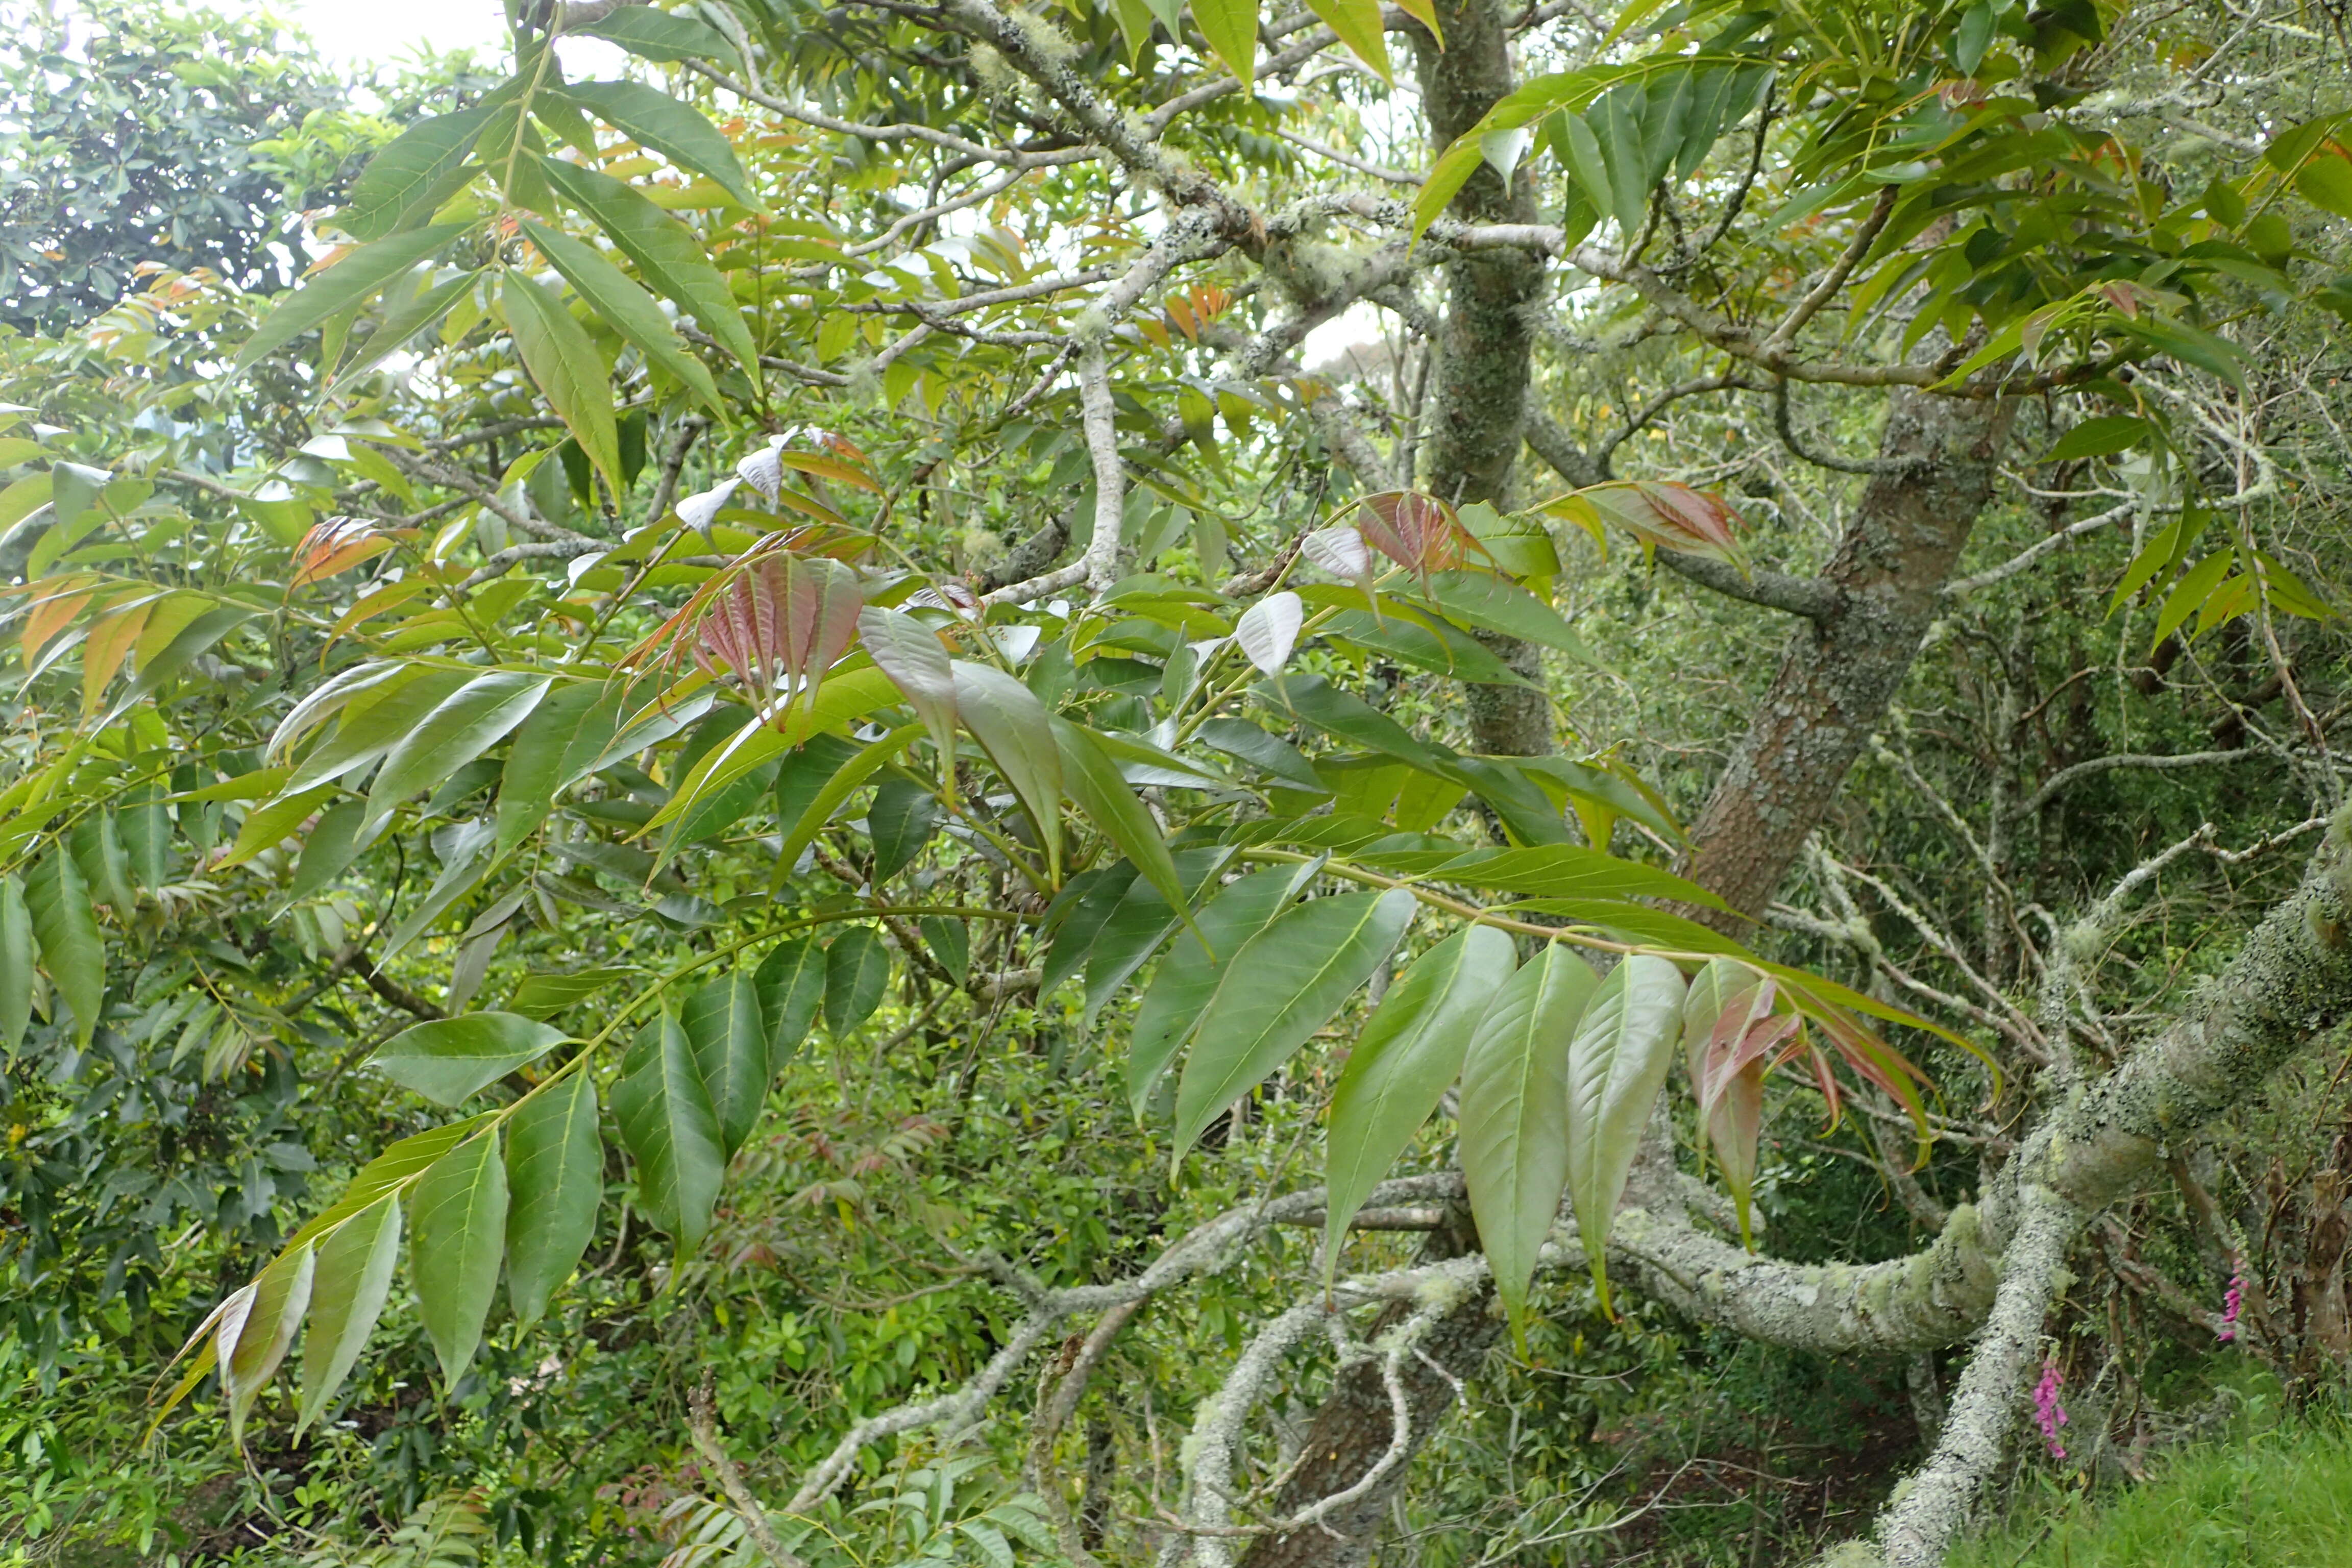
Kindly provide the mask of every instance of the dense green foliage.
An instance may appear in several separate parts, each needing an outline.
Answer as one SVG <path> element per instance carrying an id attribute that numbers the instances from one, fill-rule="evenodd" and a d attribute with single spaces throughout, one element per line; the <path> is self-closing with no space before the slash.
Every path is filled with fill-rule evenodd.
<path id="1" fill-rule="evenodd" d="M 635 62 L 615 80 L 569 80 L 549 7 L 519 7 L 512 75 L 452 70 L 373 123 L 259 34 L 130 12 L 94 64 L 21 51 L 6 86 L 33 195 L 83 187 L 136 107 L 147 184 L 28 214 L 0 372 L 0 552 L 16 652 L 0 793 L 0 1551 L 14 1560 L 866 1563 L 1146 1561 L 1168 1531 L 1268 1525 L 1317 1401 L 1357 1367 L 1399 1367 L 1488 1273 L 1516 1331 L 1409 1472 L 1386 1562 L 1790 1560 L 1867 1524 L 1962 1363 L 1956 1354 L 1812 1356 L 1684 1319 L 1630 1283 L 1608 1228 L 1649 1147 L 1725 1193 L 1707 1223 L 1793 1262 L 1873 1262 L 1922 1247 L 2078 1069 L 2126 1057 L 2280 892 L 2343 784 L 2331 742 L 2347 716 L 2344 219 L 2352 216 L 2340 50 L 2295 26 L 2093 5 L 1528 12 L 1517 89 L 1455 116 L 1445 84 L 1491 7 L 1066 7 L 733 5 L 572 8 Z M 2307 1396 L 2343 1355 L 2341 1075 L 2315 1059 L 2093 1237 L 2046 1330 L 2095 1471 L 2162 1442 L 2214 1375 L 2221 1291 L 2242 1271 L 2251 1347 Z M 1843 530 L 1915 464 L 1864 460 L 1893 384 L 2015 413 L 1999 491 L 1936 602 L 1921 659 L 1760 920 L 1680 875 L 1785 640 L 1757 602 L 1839 566 Z M 1561 259 L 1531 384 L 1576 459 L 1486 483 L 1437 341 L 1500 254 Z M 1302 363 L 1310 330 L 1372 301 L 1392 336 L 1340 366 Z M 321 264 L 275 299 L 265 258 L 298 201 Z M 2149 919 L 2068 935 L 2136 868 Z M 1512 702 L 1562 749 L 1497 741 Z"/>

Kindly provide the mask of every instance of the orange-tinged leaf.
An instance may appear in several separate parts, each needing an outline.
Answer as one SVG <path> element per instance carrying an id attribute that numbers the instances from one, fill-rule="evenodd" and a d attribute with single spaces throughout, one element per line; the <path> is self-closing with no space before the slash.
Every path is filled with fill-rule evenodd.
<path id="1" fill-rule="evenodd" d="M 84 648 L 82 719 L 87 720 L 97 710 L 105 691 L 140 637 L 157 603 L 152 597 L 125 608 L 112 608 L 93 622 Z"/>
<path id="2" fill-rule="evenodd" d="M 26 666 L 90 603 L 93 594 L 80 587 L 89 578 L 73 578 L 58 584 L 48 596 L 36 602 L 29 611 L 20 639 Z"/>
<path id="3" fill-rule="evenodd" d="M 815 453 L 782 449 L 776 454 L 782 464 L 803 473 L 840 482 L 875 493 L 880 493 L 880 486 L 866 474 L 845 462 Z"/>

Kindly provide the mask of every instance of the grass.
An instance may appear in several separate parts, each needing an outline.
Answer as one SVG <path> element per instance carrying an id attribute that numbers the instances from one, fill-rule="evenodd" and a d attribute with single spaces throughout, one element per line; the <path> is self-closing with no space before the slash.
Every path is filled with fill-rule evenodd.
<path id="1" fill-rule="evenodd" d="M 2024 1510 L 2000 1532 L 1954 1552 L 1948 1568 L 2342 1568 L 2352 1563 L 2352 1429 L 2305 1423 L 2275 1428 L 2237 1442 L 2192 1447 L 2168 1460 L 2147 1482 L 2094 1502 L 2079 1498 Z"/>

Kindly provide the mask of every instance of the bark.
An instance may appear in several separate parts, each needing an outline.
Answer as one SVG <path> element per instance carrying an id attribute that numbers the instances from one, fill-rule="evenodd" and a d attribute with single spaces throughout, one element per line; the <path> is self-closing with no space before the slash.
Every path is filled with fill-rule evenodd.
<path id="1" fill-rule="evenodd" d="M 1832 802 L 1906 676 L 1977 517 L 1990 500 L 2014 409 L 2011 400 L 1948 398 L 1903 388 L 1893 393 L 1879 454 L 1906 467 L 1871 478 L 1823 580 L 1839 591 L 1834 611 L 1797 627 L 1769 689 L 1696 822 L 1686 875 L 1750 917 L 1760 911 Z M 1728 931 L 1740 924 L 1717 911 L 1685 911 Z"/>
<path id="2" fill-rule="evenodd" d="M 1523 438 L 1534 350 L 1534 312 L 1544 281 L 1544 260 L 1528 249 L 1461 253 L 1446 266 L 1447 307 L 1439 335 L 1423 455 L 1424 489 L 1457 506 L 1482 500 L 1507 506 L 1512 469 Z M 1475 123 L 1517 84 L 1508 49 L 1510 20 L 1521 8 L 1505 0 L 1438 0 L 1444 48 L 1416 26 L 1409 30 L 1433 146 L 1442 148 Z M 1372 1470 L 1395 1440 L 1393 1404 L 1376 1361 L 1344 1370 L 1311 1423 L 1299 1464 L 1280 1494 L 1276 1512 L 1286 1517 L 1355 1485 Z M 1501 1329 L 1489 1289 L 1482 1288 L 1443 1318 L 1402 1371 L 1415 1449 L 1454 1403 L 1459 1386 L 1480 1365 Z M 1367 1560 L 1410 1463 L 1398 1465 L 1361 1496 L 1300 1531 L 1258 1538 L 1241 1559 L 1242 1568 L 1354 1568 Z M 1554 750 L 1551 711 L 1538 650 L 1515 638 L 1481 637 L 1498 657 L 1535 682 L 1533 689 L 1465 684 L 1465 709 L 1475 748 L 1487 754 L 1536 755 Z M 1456 195 L 1448 210 L 1465 221 L 1532 223 L 1538 216 L 1532 184 L 1525 175 L 1508 183 L 1483 165 Z M 1457 1206 L 1423 1248 L 1426 1260 L 1459 1256 L 1478 1247 L 1466 1210 Z"/>

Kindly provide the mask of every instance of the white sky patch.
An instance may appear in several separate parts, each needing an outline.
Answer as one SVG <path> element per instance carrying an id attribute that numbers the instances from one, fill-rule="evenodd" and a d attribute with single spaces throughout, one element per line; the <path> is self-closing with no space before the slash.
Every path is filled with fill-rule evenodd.
<path id="1" fill-rule="evenodd" d="M 501 0 L 215 0 L 226 9 L 272 16 L 308 35 L 324 56 L 339 65 L 356 68 L 410 64 L 426 53 L 470 49 L 487 64 L 504 58 L 509 40 Z M 560 48 L 567 73 L 575 79 L 616 75 L 625 57 L 617 47 L 597 39 L 568 39 Z"/>

